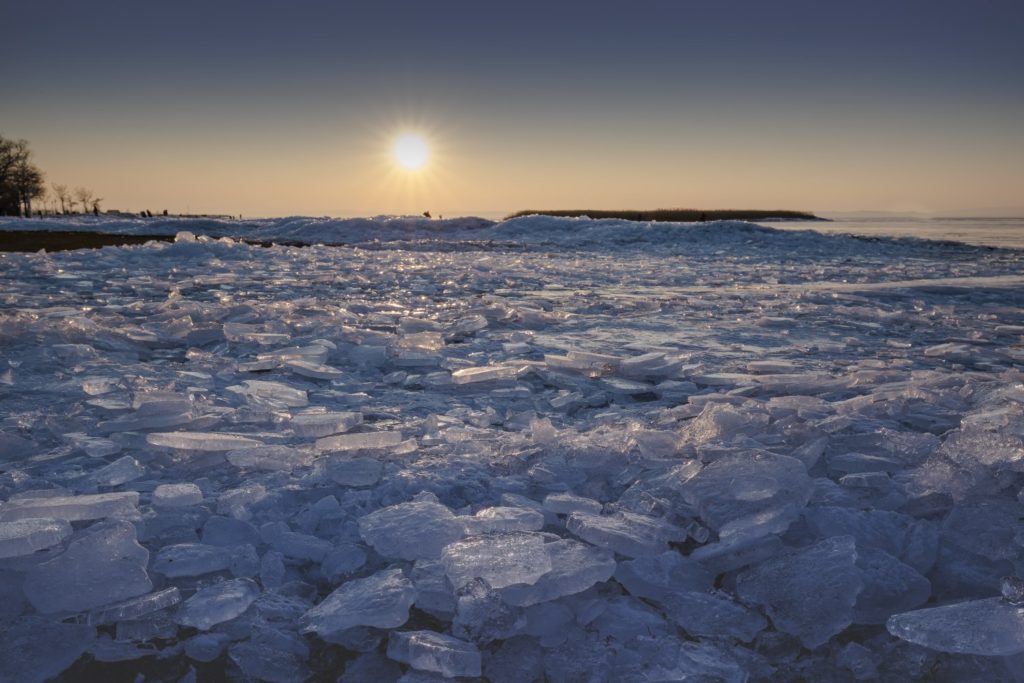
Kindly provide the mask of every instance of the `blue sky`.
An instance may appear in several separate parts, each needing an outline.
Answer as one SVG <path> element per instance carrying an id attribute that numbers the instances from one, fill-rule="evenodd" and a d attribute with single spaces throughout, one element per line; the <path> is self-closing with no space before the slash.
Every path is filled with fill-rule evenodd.
<path id="1" fill-rule="evenodd" d="M 524 208 L 674 206 L 796 208 L 823 212 L 865 209 L 948 212 L 1020 207 L 1024 176 L 1024 3 L 1016 2 L 407 2 L 0 2 L 0 23 L 14 27 L 0 44 L 0 134 L 30 139 L 49 180 L 94 188 L 110 207 L 268 214 L 352 214 L 404 212 L 497 213 Z M 406 129 L 420 131 L 432 146 L 432 161 L 416 178 L 402 177 L 388 157 L 389 141 Z"/>

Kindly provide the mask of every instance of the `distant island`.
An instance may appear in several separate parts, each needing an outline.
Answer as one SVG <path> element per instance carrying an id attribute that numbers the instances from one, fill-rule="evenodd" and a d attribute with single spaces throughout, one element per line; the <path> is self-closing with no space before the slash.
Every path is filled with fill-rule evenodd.
<path id="1" fill-rule="evenodd" d="M 785 220 L 824 221 L 828 220 L 807 212 L 788 210 L 770 210 L 738 209 L 716 210 L 682 209 L 657 209 L 653 210 L 529 210 L 519 211 L 506 217 L 506 220 L 531 215 L 541 215 L 559 217 L 581 217 L 585 216 L 596 219 L 620 219 L 637 221 L 686 222 L 725 220 Z"/>

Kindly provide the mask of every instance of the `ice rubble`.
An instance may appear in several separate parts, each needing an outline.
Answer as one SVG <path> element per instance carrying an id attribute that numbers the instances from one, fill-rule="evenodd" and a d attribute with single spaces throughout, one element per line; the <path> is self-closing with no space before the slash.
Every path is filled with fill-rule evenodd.
<path id="1" fill-rule="evenodd" d="M 906 240 L 867 240 L 730 223 L 688 226 L 530 217 L 502 223 L 402 219 L 344 222 L 308 219 L 203 223 L 83 220 L 83 229 L 176 231 L 355 245 L 261 248 L 186 234 L 173 243 L 81 253 L 0 254 L 0 347 L 4 364 L 0 419 L 0 661 L 15 680 L 41 680 L 61 673 L 103 680 L 117 663 L 150 660 L 180 678 L 195 670 L 234 679 L 380 681 L 481 677 L 487 680 L 1011 680 L 1023 654 L 1024 290 L 1018 282 L 993 287 L 969 278 L 1020 272 L 1021 253 Z M 927 286 L 912 280 L 942 276 L 962 283 Z"/>

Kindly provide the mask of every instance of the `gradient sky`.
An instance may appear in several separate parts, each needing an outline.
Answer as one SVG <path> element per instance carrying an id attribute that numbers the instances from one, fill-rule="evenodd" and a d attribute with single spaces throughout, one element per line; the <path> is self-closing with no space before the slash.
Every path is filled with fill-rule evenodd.
<path id="1" fill-rule="evenodd" d="M 418 212 L 494 215 L 526 208 L 792 208 L 828 213 L 841 211 L 1020 212 L 1024 200 L 1024 1 L 790 1 L 538 2 L 118 1 L 0 0 L 0 135 L 29 139 L 48 180 L 92 188 L 110 208 L 272 215 L 354 215 Z M 422 131 L 434 149 L 431 163 L 418 174 L 401 173 L 387 153 L 392 140 L 407 128 Z"/>

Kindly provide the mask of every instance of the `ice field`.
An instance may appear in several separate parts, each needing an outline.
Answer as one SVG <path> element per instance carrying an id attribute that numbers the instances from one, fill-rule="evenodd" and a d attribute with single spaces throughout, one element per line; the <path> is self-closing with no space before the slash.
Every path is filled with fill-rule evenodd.
<path id="1" fill-rule="evenodd" d="M 0 253 L 0 681 L 89 680 L 444 681 L 1020 681 L 1024 662 L 1024 250 L 774 229 L 745 223 L 657 224 L 530 217 L 499 223 L 484 221 L 274 219 L 261 221 L 81 219 L 79 229 L 178 235 L 173 243 L 48 253 Z M 7 221 L 0 229 L 55 229 L 52 221 Z M 311 243 L 261 248 L 231 238 Z"/>

